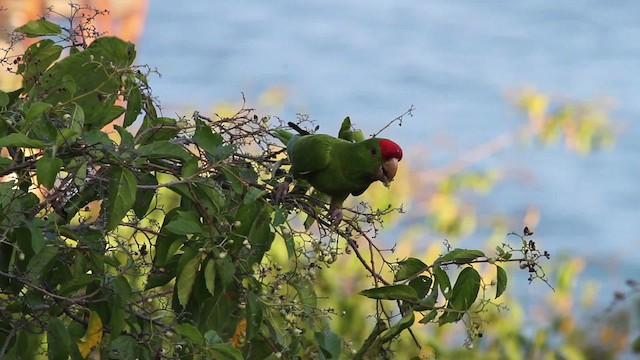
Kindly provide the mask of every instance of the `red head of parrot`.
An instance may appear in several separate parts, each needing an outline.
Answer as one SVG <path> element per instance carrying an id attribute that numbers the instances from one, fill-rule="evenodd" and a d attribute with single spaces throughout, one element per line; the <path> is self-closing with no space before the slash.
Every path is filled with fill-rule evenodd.
<path id="1" fill-rule="evenodd" d="M 398 167 L 398 162 L 402 159 L 403 155 L 402 150 L 399 145 L 392 141 L 387 139 L 380 139 L 379 142 L 383 163 L 376 175 L 376 179 L 382 181 L 387 187 L 396 175 Z"/>

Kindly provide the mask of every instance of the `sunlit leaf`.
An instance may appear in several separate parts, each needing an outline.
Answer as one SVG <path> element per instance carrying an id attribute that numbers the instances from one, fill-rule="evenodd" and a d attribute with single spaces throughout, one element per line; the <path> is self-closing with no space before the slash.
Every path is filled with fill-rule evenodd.
<path id="1" fill-rule="evenodd" d="M 207 289 L 211 295 L 215 295 L 215 282 L 216 274 L 215 263 L 213 259 L 209 259 L 205 267 L 204 273 L 205 279 L 205 285 Z"/>
<path id="2" fill-rule="evenodd" d="M 176 287 L 178 296 L 179 304 L 183 306 L 186 306 L 191 296 L 200 264 L 201 260 L 198 249 L 192 248 L 187 248 L 181 257 L 178 266 L 178 276 L 176 282 Z"/>
<path id="3" fill-rule="evenodd" d="M 103 331 L 103 326 L 102 321 L 98 314 L 94 311 L 91 311 L 89 319 L 87 328 L 85 334 L 82 338 L 78 339 L 76 343 L 80 353 L 83 358 L 87 358 L 90 353 L 96 348 L 100 345 L 102 339 Z"/>
<path id="4" fill-rule="evenodd" d="M 444 315 L 440 317 L 438 321 L 441 325 L 446 323 L 459 321 L 475 301 L 479 291 L 481 278 L 477 271 L 471 267 L 467 267 L 461 271 L 451 292 L 451 295 Z"/>
<path id="5" fill-rule="evenodd" d="M 31 38 L 33 37 L 44 36 L 57 35 L 61 34 L 61 28 L 60 26 L 45 19 L 38 19 L 36 20 L 31 20 L 26 24 L 15 29 L 20 32 Z"/>

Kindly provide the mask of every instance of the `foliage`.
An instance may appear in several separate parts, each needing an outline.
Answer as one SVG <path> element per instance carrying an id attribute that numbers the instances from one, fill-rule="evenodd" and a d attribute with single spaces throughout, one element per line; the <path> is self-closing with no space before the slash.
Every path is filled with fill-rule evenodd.
<path id="1" fill-rule="evenodd" d="M 493 263 L 499 275 L 492 298 L 500 296 L 506 287 L 506 275 L 498 263 L 514 261 L 524 264 L 536 276 L 542 273 L 537 260 L 547 255 L 523 239 L 521 249 L 500 248 L 495 256 L 477 250 L 451 249 L 430 265 L 411 257 L 398 261 L 386 261 L 372 240 L 382 215 L 394 210 L 356 209 L 340 227 L 331 227 L 325 218 L 326 202 L 304 189 L 277 203 L 271 193 L 287 172 L 282 148 L 274 144 L 268 120 L 244 108 L 231 118 L 210 119 L 197 113 L 190 118 L 163 118 L 147 86 L 148 68 L 134 66 L 135 46 L 114 37 L 99 37 L 89 44 L 76 41 L 78 33 L 40 18 L 17 29 L 28 37 L 41 38 L 14 60 L 16 73 L 22 77 L 22 87 L 12 92 L 0 92 L 0 143 L 3 153 L 0 163 L 0 232 L 0 355 L 4 358 L 31 358 L 42 352 L 54 359 L 85 358 L 96 352 L 111 358 L 290 358 L 315 354 L 321 358 L 345 356 L 346 343 L 327 327 L 334 310 L 319 307 L 314 283 L 316 271 L 328 266 L 346 252 L 354 254 L 372 277 L 374 287 L 360 292 L 379 305 L 375 315 L 381 327 L 354 353 L 357 358 L 374 352 L 385 355 L 396 336 L 413 328 L 418 313 L 422 322 L 456 323 L 491 301 L 479 293 L 492 285 L 483 281 L 473 264 Z M 316 221 L 315 233 L 302 226 L 299 213 Z M 374 252 L 394 277 L 386 277 L 374 262 Z M 287 251 L 282 265 L 273 260 L 279 248 Z M 121 116 L 123 125 L 113 125 L 114 134 L 104 127 Z M 360 242 L 367 242 L 371 256 L 361 254 Z M 450 276 L 454 269 L 461 270 L 454 282 Z"/>

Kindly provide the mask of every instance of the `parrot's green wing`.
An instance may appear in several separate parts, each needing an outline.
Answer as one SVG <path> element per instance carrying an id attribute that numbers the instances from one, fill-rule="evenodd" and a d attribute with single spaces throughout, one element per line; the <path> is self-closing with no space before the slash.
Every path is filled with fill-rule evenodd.
<path id="1" fill-rule="evenodd" d="M 292 166 L 291 171 L 294 176 L 302 176 L 303 178 L 308 174 L 316 173 L 322 171 L 330 165 L 331 161 L 331 151 L 336 141 L 342 141 L 327 135 L 300 136 L 296 138 L 288 143 L 288 151 Z"/>

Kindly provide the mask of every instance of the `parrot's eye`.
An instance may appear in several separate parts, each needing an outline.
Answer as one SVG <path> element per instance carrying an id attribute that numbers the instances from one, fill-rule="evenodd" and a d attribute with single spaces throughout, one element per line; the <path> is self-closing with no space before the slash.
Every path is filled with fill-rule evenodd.
<path id="1" fill-rule="evenodd" d="M 373 148 L 370 150 L 372 155 L 376 155 L 377 153 L 377 152 L 375 148 Z"/>

